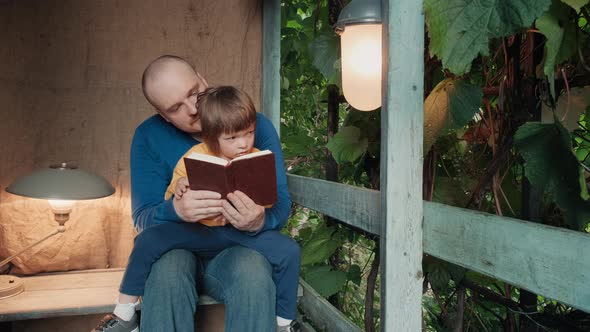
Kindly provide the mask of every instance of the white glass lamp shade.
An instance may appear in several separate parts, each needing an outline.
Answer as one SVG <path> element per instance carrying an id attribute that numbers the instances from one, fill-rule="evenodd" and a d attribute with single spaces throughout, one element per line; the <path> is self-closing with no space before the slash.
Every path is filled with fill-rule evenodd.
<path id="1" fill-rule="evenodd" d="M 50 206 L 51 206 L 53 212 L 57 214 L 65 214 L 70 213 L 76 201 L 74 200 L 49 199 L 48 201 Z"/>
<path id="2" fill-rule="evenodd" d="M 381 94 L 382 74 L 382 24 L 355 24 L 357 25 L 347 25 L 341 35 L 342 83 L 343 93 L 348 103 L 356 109 L 363 111 L 369 111 L 377 109 L 381 106 L 382 93 Z"/>

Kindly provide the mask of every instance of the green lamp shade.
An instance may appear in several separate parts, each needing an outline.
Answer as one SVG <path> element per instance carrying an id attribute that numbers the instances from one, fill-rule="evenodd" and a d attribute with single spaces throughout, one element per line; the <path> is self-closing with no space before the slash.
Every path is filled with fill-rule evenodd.
<path id="1" fill-rule="evenodd" d="M 379 24 L 382 22 L 381 7 L 381 0 L 356 0 L 351 2 L 343 8 L 334 27 L 337 33 L 340 33 L 345 30 L 345 26 L 360 24 Z"/>
<path id="2" fill-rule="evenodd" d="M 101 176 L 84 171 L 71 166 L 63 162 L 61 165 L 51 166 L 48 168 L 37 170 L 30 174 L 16 179 L 13 183 L 6 188 L 7 192 L 18 195 L 32 198 L 64 200 L 82 200 L 102 198 L 113 194 L 115 190 L 112 185 Z"/>

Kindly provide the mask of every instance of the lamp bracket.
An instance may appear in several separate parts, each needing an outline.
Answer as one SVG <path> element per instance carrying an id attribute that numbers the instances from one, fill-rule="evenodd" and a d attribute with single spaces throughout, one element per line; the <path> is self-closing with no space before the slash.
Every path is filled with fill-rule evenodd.
<path id="1" fill-rule="evenodd" d="M 77 169 L 78 167 L 77 165 L 73 163 L 62 162 L 58 164 L 51 164 L 49 167 L 53 169 Z"/>
<path id="2" fill-rule="evenodd" d="M 60 213 L 54 212 L 54 218 L 57 223 L 62 226 L 69 220 L 69 218 L 70 212 L 68 211 L 65 213 Z"/>
<path id="3" fill-rule="evenodd" d="M 65 226 L 58 226 L 58 227 L 44 237 L 37 241 L 24 248 L 18 252 L 14 254 L 0 262 L 0 267 L 1 267 L 8 263 L 17 256 L 21 254 L 36 245 L 55 235 L 59 233 L 63 233 L 65 230 Z"/>

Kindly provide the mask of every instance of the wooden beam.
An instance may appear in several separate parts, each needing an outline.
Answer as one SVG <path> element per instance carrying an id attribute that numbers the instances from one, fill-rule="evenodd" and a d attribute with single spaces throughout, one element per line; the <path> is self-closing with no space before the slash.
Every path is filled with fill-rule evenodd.
<path id="1" fill-rule="evenodd" d="M 317 179 L 288 174 L 287 178 L 292 201 L 305 207 L 313 209 L 333 218 L 344 221 L 348 224 L 373 234 L 380 234 L 380 192 L 373 190 Z"/>
<path id="2" fill-rule="evenodd" d="M 429 254 L 529 290 L 549 298 L 555 299 L 590 313 L 590 288 L 587 281 L 590 280 L 590 255 L 580 255 L 581 249 L 590 248 L 590 234 L 528 222 L 450 206 L 424 201 L 424 215 L 423 236 L 424 252 Z M 292 175 L 288 175 L 289 186 L 293 202 L 339 219 L 345 223 L 376 235 L 381 235 L 380 224 L 379 191 L 372 190 Z"/>
<path id="3" fill-rule="evenodd" d="M 266 117 L 270 119 L 280 136 L 280 40 L 281 18 L 281 1 L 275 0 L 263 0 L 262 51 L 262 107 L 261 111 Z"/>
<path id="4" fill-rule="evenodd" d="M 381 227 L 381 317 L 380 325 L 382 331 L 422 331 L 422 231 L 423 209 L 422 199 L 423 129 L 424 25 L 422 0 L 388 0 L 382 2 L 383 34 L 383 102 L 381 120 Z"/>
<path id="5" fill-rule="evenodd" d="M 300 299 L 300 305 L 302 308 L 306 318 L 310 319 L 317 328 L 322 331 L 333 332 L 339 332 L 343 331 L 350 332 L 360 332 L 361 330 L 336 308 L 320 295 L 308 284 L 304 280 L 300 279 L 300 284 L 303 289 L 303 295 Z"/>
<path id="6" fill-rule="evenodd" d="M 424 218 L 424 250 L 429 254 L 487 275 L 492 276 L 512 284 L 583 310 L 590 313 L 590 256 L 582 252 L 590 247 L 590 235 L 585 233 L 478 212 L 425 201 Z"/>

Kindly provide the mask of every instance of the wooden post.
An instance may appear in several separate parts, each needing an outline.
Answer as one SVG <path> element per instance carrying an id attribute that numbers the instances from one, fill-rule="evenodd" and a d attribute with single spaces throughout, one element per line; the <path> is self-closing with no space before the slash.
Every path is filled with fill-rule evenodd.
<path id="1" fill-rule="evenodd" d="M 424 21 L 422 0 L 382 0 L 383 31 L 383 90 L 381 156 L 381 214 L 382 220 L 381 253 L 381 330 L 406 332 L 411 331 L 422 331 L 422 311 L 421 307 L 423 274 L 422 269 L 422 226 L 423 216 L 422 183 L 423 135 Z"/>
<path id="2" fill-rule="evenodd" d="M 280 40 L 281 18 L 281 2 L 277 0 L 263 0 L 262 54 L 262 90 L 261 95 L 262 113 L 271 120 L 280 136 Z"/>
<path id="3" fill-rule="evenodd" d="M 327 107 L 328 115 L 327 124 L 328 138 L 330 139 L 338 132 L 339 126 L 340 91 L 337 85 L 331 84 L 327 86 L 328 97 L 327 100 L 328 102 Z M 339 181 L 338 166 L 330 151 L 326 148 L 326 163 L 325 167 L 326 171 L 326 180 L 338 182 Z M 338 0 L 328 0 L 329 21 L 330 26 L 334 26 L 340 14 L 342 3 Z"/>

